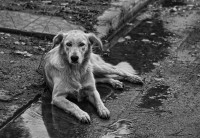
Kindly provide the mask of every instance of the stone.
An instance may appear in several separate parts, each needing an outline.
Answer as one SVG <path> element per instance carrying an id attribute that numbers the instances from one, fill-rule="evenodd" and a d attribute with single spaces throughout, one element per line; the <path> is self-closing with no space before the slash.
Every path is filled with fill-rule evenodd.
<path id="1" fill-rule="evenodd" d="M 13 98 L 12 96 L 8 95 L 9 91 L 2 89 L 0 91 L 0 101 L 7 102 L 11 101 Z"/>

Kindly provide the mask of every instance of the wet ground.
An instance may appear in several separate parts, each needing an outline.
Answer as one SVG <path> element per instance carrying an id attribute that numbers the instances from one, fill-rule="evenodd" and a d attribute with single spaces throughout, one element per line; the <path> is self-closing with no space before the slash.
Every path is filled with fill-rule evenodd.
<path id="1" fill-rule="evenodd" d="M 200 88 L 200 66 L 199 62 L 200 44 L 200 6 L 195 3 L 180 5 L 172 5 L 165 7 L 159 5 L 150 5 L 149 10 L 153 13 L 138 26 L 134 29 L 128 31 L 118 36 L 118 43 L 109 49 L 110 53 L 104 55 L 106 61 L 116 64 L 121 61 L 129 61 L 133 66 L 144 79 L 146 85 L 142 86 L 125 83 L 126 90 L 113 90 L 110 86 L 99 84 L 98 89 L 105 104 L 111 112 L 111 116 L 110 120 L 104 120 L 99 118 L 94 108 L 87 102 L 77 103 L 81 108 L 90 114 L 92 121 L 91 125 L 85 125 L 81 124 L 73 117 L 65 113 L 61 110 L 54 106 L 50 105 L 50 100 L 46 94 L 36 102 L 24 113 L 20 116 L 12 121 L 0 131 L 0 137 L 12 138 L 13 137 L 46 137 L 61 138 L 65 137 L 76 138 L 83 138 L 81 137 L 92 138 L 96 137 L 105 138 L 114 138 L 118 137 L 127 138 L 174 138 L 178 137 L 185 138 L 196 138 L 200 137 L 199 131 L 200 125 L 199 103 L 200 96 L 199 92 Z M 133 21 L 127 24 L 131 26 Z"/>
<path id="2" fill-rule="evenodd" d="M 112 120 L 107 121 L 99 118 L 96 111 L 94 107 L 87 102 L 76 103 L 76 101 L 72 101 L 79 105 L 80 108 L 89 113 L 92 119 L 92 123 L 90 125 L 82 124 L 74 117 L 67 114 L 61 110 L 56 107 L 51 105 L 48 96 L 41 98 L 38 102 L 33 104 L 28 110 L 6 128 L 2 130 L 0 136 L 3 137 L 10 137 L 8 138 L 14 137 L 18 138 L 25 137 L 54 137 L 61 138 L 66 136 L 71 138 L 92 137 L 99 136 L 104 134 L 108 124 L 114 122 L 113 118 L 117 120 L 119 114 L 116 113 L 121 112 L 124 110 L 117 107 L 117 103 L 112 102 L 121 102 L 116 99 L 122 97 L 128 97 L 132 96 L 137 95 L 137 93 L 129 94 L 128 93 L 133 93 L 125 91 L 120 97 L 118 96 L 123 92 L 121 91 L 115 92 L 107 86 L 103 85 L 98 85 L 97 89 L 101 92 L 101 96 L 104 102 L 109 103 L 113 106 L 111 110 L 115 110 L 116 114 L 112 113 Z M 126 102 L 125 103 L 121 103 L 121 107 L 130 103 Z"/>
<path id="3" fill-rule="evenodd" d="M 33 37 L 29 37 L 0 32 L 0 59 L 1 57 L 0 66 L 0 87 L 1 85 L 0 93 L 0 126 L 2 126 L 5 122 L 6 124 L 5 120 L 9 120 L 13 115 L 13 114 L 18 113 L 18 109 L 23 106 L 36 96 L 34 95 L 40 94 L 43 89 L 42 85 L 43 81 L 41 75 L 36 72 L 38 66 L 41 58 L 44 53 L 48 48 L 51 42 L 45 40 L 41 40 Z"/>

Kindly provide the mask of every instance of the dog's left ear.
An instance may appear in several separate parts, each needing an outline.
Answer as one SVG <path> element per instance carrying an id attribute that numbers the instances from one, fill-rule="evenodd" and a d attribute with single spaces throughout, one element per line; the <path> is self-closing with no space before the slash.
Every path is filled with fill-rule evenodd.
<path id="1" fill-rule="evenodd" d="M 58 34 L 53 38 L 53 45 L 52 50 L 55 46 L 56 48 L 56 45 L 60 44 L 62 42 L 63 38 L 64 37 L 62 33 Z"/>
<path id="2" fill-rule="evenodd" d="M 103 49 L 103 45 L 101 41 L 96 35 L 92 33 L 88 33 L 87 36 L 89 40 L 89 41 L 91 44 L 91 45 L 95 46 L 99 46 L 102 51 Z"/>

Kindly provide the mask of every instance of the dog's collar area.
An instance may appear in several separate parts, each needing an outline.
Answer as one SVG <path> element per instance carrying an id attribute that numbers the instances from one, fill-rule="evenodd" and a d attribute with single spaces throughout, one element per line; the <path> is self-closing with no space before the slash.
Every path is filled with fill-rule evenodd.
<path id="1" fill-rule="evenodd" d="M 70 64 L 74 65 L 78 65 L 79 64 L 77 60 L 76 62 L 73 62 Z"/>

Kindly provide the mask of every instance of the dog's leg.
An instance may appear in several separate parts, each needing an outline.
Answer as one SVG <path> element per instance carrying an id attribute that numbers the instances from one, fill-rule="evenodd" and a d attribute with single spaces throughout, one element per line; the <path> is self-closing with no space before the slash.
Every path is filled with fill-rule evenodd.
<path id="1" fill-rule="evenodd" d="M 109 118 L 110 116 L 110 112 L 104 105 L 104 104 L 101 99 L 99 93 L 96 88 L 94 76 L 92 72 L 91 72 L 86 76 L 88 77 L 84 79 L 87 80 L 84 85 L 84 91 L 88 99 L 97 109 L 97 111 L 100 116 L 100 117 L 105 118 Z"/>
<path id="2" fill-rule="evenodd" d="M 104 104 L 101 99 L 99 93 L 96 89 L 95 87 L 95 90 L 89 92 L 88 99 L 97 109 L 97 111 L 100 117 L 107 119 L 110 118 L 110 112 L 104 105 Z"/>
<path id="3" fill-rule="evenodd" d="M 66 100 L 67 94 L 68 94 L 67 89 L 63 83 L 63 82 L 57 80 L 54 86 L 54 88 L 52 94 L 52 104 L 57 106 L 58 107 L 62 109 L 66 112 L 71 114 L 77 117 L 81 122 L 85 123 L 89 123 L 90 121 L 90 116 L 85 112 L 78 107 L 78 106 L 67 99 Z"/>
<path id="4" fill-rule="evenodd" d="M 90 123 L 90 116 L 87 114 L 89 113 L 87 113 L 82 110 L 75 104 L 66 99 L 64 96 L 57 96 L 59 97 L 54 97 L 52 100 L 52 104 L 53 104 L 62 109 L 66 112 L 71 114 L 77 117 L 81 122 L 86 123 Z"/>
<path id="5" fill-rule="evenodd" d="M 96 79 L 96 83 L 107 83 L 111 85 L 112 85 L 112 87 L 117 89 L 122 88 L 123 88 L 123 82 L 120 81 L 112 78 L 96 78 L 95 81 Z"/>

